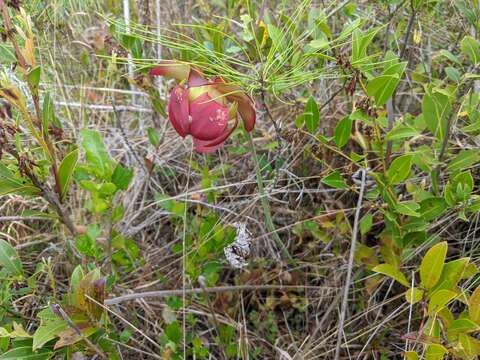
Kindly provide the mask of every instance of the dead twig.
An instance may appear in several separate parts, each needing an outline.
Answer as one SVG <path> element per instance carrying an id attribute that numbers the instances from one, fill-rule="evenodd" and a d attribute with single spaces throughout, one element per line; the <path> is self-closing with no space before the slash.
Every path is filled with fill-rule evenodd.
<path id="1" fill-rule="evenodd" d="M 365 189 L 366 173 L 365 169 L 361 169 L 362 177 L 359 195 L 354 220 L 354 224 L 352 234 L 352 241 L 350 247 L 349 259 L 348 264 L 347 275 L 342 302 L 341 310 L 338 325 L 337 336 L 337 340 L 334 359 L 338 360 L 340 356 L 340 349 L 342 341 L 343 334 L 343 330 L 347 308 L 348 302 L 349 288 L 350 288 L 353 266 L 359 223 L 364 191 Z"/>
<path id="2" fill-rule="evenodd" d="M 303 290 L 307 289 L 316 290 L 329 288 L 333 290 L 335 288 L 328 287 L 316 286 L 294 285 L 239 285 L 235 286 L 229 286 L 209 287 L 201 288 L 183 289 L 163 290 L 129 294 L 105 300 L 104 304 L 108 306 L 115 305 L 123 302 L 147 298 L 162 298 L 171 296 L 190 295 L 205 293 L 220 293 L 225 292 L 248 291 L 275 290 Z"/>

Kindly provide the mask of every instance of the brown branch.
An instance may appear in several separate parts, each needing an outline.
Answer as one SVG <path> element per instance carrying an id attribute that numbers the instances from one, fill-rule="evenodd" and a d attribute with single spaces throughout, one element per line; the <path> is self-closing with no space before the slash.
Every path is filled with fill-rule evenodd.
<path id="1" fill-rule="evenodd" d="M 31 169 L 27 165 L 26 170 L 26 175 L 30 178 L 32 182 L 41 192 L 42 197 L 46 200 L 58 215 L 61 221 L 68 229 L 72 236 L 77 236 L 78 232 L 74 224 L 67 213 L 66 213 L 61 204 L 59 199 L 58 194 L 50 190 L 45 184 L 41 182 Z"/>
<path id="2" fill-rule="evenodd" d="M 281 142 L 282 144 L 281 129 L 276 121 L 273 116 L 267 104 L 264 89 L 262 88 L 260 95 L 260 97 L 262 102 L 262 106 L 269 119 L 272 123 L 274 127 L 276 134 L 277 140 L 280 146 Z"/>
<path id="3" fill-rule="evenodd" d="M 225 292 L 248 291 L 275 290 L 304 290 L 309 289 L 313 290 L 326 289 L 337 289 L 333 287 L 331 287 L 296 285 L 239 285 L 235 286 L 224 286 L 200 288 L 165 290 L 153 291 L 129 294 L 105 300 L 104 305 L 108 306 L 118 304 L 123 302 L 147 298 L 162 298 L 171 296 L 190 295 L 206 293 L 221 293 Z"/>
<path id="4" fill-rule="evenodd" d="M 65 211 L 62 206 L 59 199 L 58 194 L 49 189 L 47 185 L 42 182 L 36 175 L 31 167 L 23 162 L 20 155 L 17 151 L 11 148 L 3 149 L 17 160 L 19 170 L 24 172 L 26 176 L 30 179 L 34 186 L 37 187 L 40 192 L 41 197 L 45 199 L 58 215 L 60 220 L 68 229 L 72 236 L 76 236 L 78 232 L 75 226 L 70 217 Z"/>

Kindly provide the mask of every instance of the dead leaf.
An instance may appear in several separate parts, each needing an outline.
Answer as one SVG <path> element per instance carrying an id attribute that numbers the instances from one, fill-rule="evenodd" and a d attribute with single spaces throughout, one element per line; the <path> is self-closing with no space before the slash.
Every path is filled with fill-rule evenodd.
<path id="1" fill-rule="evenodd" d="M 106 282 L 105 278 L 102 278 L 99 269 L 95 269 L 87 274 L 80 282 L 75 294 L 78 307 L 85 312 L 92 318 L 98 320 L 101 316 L 103 312 L 103 308 L 95 302 L 103 304 L 105 297 L 105 286 Z M 95 301 L 88 299 L 88 297 L 92 297 Z"/>
<path id="2" fill-rule="evenodd" d="M 81 323 L 75 324 L 81 332 L 81 335 L 77 333 L 77 331 L 70 327 L 58 334 L 59 340 L 55 343 L 54 350 L 58 349 L 65 346 L 71 345 L 81 340 L 85 337 L 92 335 L 98 329 L 87 322 L 83 322 L 85 323 Z"/>

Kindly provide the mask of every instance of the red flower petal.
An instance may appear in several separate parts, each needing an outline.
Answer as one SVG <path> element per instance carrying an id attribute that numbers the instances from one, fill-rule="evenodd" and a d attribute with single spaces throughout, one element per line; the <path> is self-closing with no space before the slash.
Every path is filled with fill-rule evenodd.
<path id="1" fill-rule="evenodd" d="M 244 122 L 245 129 L 250 132 L 254 128 L 256 121 L 256 114 L 253 101 L 240 87 L 234 84 L 227 83 L 221 78 L 217 77 L 214 81 L 214 85 L 216 89 L 220 92 L 224 94 L 229 101 L 238 103 L 238 110 Z"/>
<path id="2" fill-rule="evenodd" d="M 193 139 L 196 151 L 202 153 L 209 153 L 213 152 L 222 146 L 225 141 L 232 133 L 236 128 L 238 124 L 238 117 L 235 117 L 235 122 L 233 126 L 229 129 L 225 129 L 224 133 L 217 138 L 211 141 L 204 141 L 194 138 Z"/>
<path id="3" fill-rule="evenodd" d="M 194 138 L 205 141 L 211 141 L 221 136 L 227 127 L 229 114 L 229 108 L 221 105 L 210 97 L 207 93 L 203 93 L 190 104 L 190 112 L 191 118 L 190 133 Z"/>
<path id="4" fill-rule="evenodd" d="M 200 153 L 212 153 L 216 151 L 218 149 L 223 146 L 223 143 L 217 144 L 219 145 L 209 147 L 205 145 L 209 142 L 208 141 L 204 141 L 194 138 L 193 137 L 194 147 L 195 145 L 195 150 Z"/>
<path id="5" fill-rule="evenodd" d="M 163 60 L 156 66 L 149 71 L 149 74 L 153 76 L 163 76 L 177 79 L 179 81 L 185 80 L 189 77 L 190 73 L 190 68 L 191 68 L 189 64 L 181 63 L 176 61 L 168 60 Z"/>
<path id="6" fill-rule="evenodd" d="M 254 103 L 249 100 L 245 101 L 241 101 L 239 98 L 238 103 L 238 111 L 240 114 L 244 122 L 245 129 L 249 132 L 253 130 L 255 126 L 256 120 L 256 114 L 255 109 L 253 104 Z"/>
<path id="7" fill-rule="evenodd" d="M 176 85 L 173 89 L 170 95 L 168 106 L 169 118 L 173 126 L 179 135 L 183 137 L 190 133 L 189 112 L 188 90 L 186 90 L 182 85 Z"/>
<path id="8" fill-rule="evenodd" d="M 201 71 L 192 68 L 189 74 L 188 79 L 188 83 L 189 87 L 194 87 L 208 85 L 209 81 L 205 78 L 201 72 Z"/>
<path id="9" fill-rule="evenodd" d="M 235 118 L 235 122 L 233 126 L 229 129 L 225 129 L 224 133 L 222 135 L 215 139 L 205 144 L 205 147 L 213 147 L 226 141 L 226 140 L 233 132 L 236 128 L 238 124 L 238 118 Z"/>

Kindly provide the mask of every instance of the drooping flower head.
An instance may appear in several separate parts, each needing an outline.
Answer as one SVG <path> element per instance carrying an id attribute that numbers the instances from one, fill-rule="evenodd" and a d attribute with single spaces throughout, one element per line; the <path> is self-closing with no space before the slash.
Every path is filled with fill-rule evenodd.
<path id="1" fill-rule="evenodd" d="M 212 152 L 221 147 L 238 125 L 238 114 L 242 118 L 246 131 L 252 131 L 255 125 L 256 117 L 253 101 L 239 86 L 225 82 L 220 76 L 210 80 L 206 79 L 201 71 L 188 64 L 174 61 L 163 61 L 149 71 L 151 76 L 163 76 L 173 78 L 180 82 L 171 91 L 168 103 L 168 112 L 170 122 L 180 136 L 185 137 L 190 134 L 193 139 L 196 151 L 203 153 Z M 229 126 L 230 122 L 234 123 Z"/>

